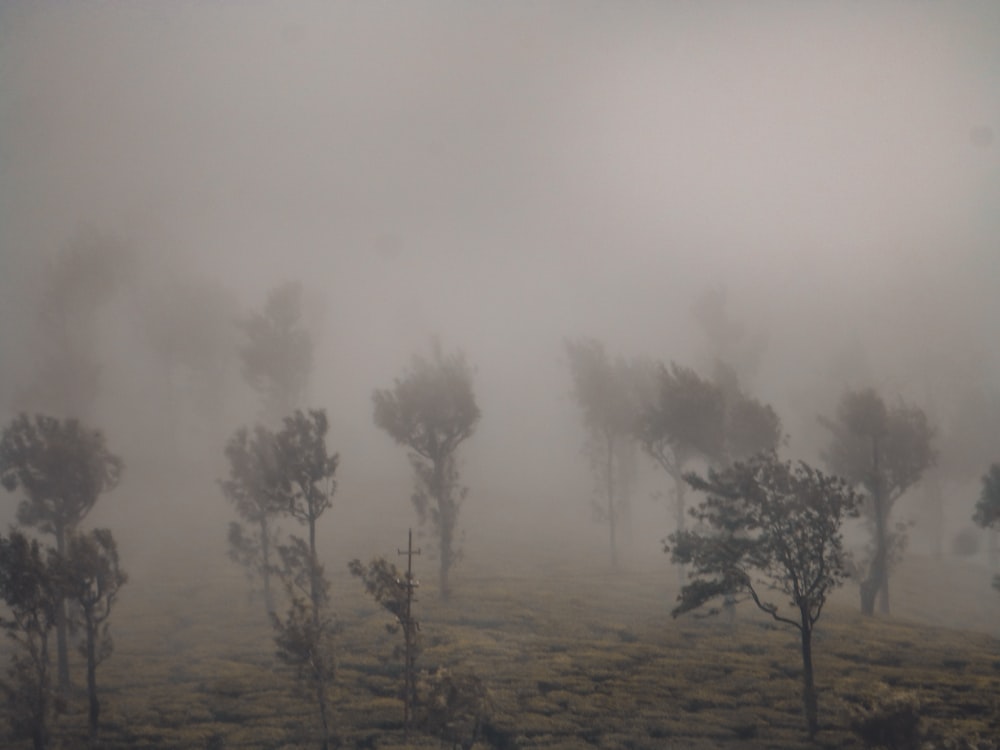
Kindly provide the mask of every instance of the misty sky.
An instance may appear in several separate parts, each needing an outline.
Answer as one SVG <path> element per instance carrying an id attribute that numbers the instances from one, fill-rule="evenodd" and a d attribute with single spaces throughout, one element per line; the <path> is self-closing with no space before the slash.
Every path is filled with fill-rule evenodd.
<path id="1" fill-rule="evenodd" d="M 975 369 L 968 379 L 997 376 L 1000 150 L 1000 6 L 993 2 L 798 3 L 146 2 L 7 2 L 0 5 L 0 238 L 3 352 L 23 351 L 32 277 L 84 226 L 118 238 L 154 268 L 180 268 L 217 280 L 246 308 L 258 305 L 275 280 L 302 279 L 321 331 L 312 394 L 316 403 L 338 405 L 333 418 L 362 444 L 386 442 L 370 428 L 370 389 L 391 383 L 414 350 L 438 333 L 447 347 L 462 347 L 477 366 L 483 416 L 478 452 L 504 449 L 509 462 L 527 458 L 572 408 L 560 348 L 564 336 L 594 335 L 613 351 L 701 364 L 707 350 L 689 310 L 704 290 L 724 284 L 732 312 L 768 338 L 768 353 L 753 388 L 776 405 L 792 432 L 830 404 L 811 402 L 819 388 L 842 388 L 848 378 L 830 364 L 860 345 L 876 384 L 921 400 L 954 370 Z M 23 371 L 4 361 L 5 379 Z"/>

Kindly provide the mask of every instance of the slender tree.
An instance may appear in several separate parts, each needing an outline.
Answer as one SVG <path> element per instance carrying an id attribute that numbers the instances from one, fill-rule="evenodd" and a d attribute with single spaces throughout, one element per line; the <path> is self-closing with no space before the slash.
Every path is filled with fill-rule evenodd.
<path id="1" fill-rule="evenodd" d="M 48 722 L 54 705 L 51 683 L 49 650 L 50 636 L 57 622 L 57 613 L 62 603 L 64 562 L 50 550 L 45 554 L 37 540 L 30 540 L 20 531 L 12 530 L 7 538 L 0 537 L 0 597 L 6 605 L 7 613 L 0 620 L 0 626 L 15 644 L 7 679 L 2 684 L 7 697 L 8 713 L 13 736 L 30 738 L 35 750 L 43 750 L 49 742 Z"/>
<path id="2" fill-rule="evenodd" d="M 224 450 L 229 463 L 229 479 L 219 481 L 219 485 L 226 499 L 232 503 L 241 520 L 231 522 L 229 529 L 230 558 L 244 567 L 251 579 L 261 579 L 266 609 L 270 615 L 274 612 L 274 600 L 271 588 L 271 581 L 274 565 L 272 550 L 277 546 L 276 518 L 288 507 L 287 483 L 279 470 L 279 459 L 275 433 L 258 425 L 251 434 L 245 427 L 236 431 Z"/>
<path id="3" fill-rule="evenodd" d="M 996 531 L 1000 526 L 1000 463 L 993 463 L 986 474 L 981 478 L 982 486 L 980 496 L 975 508 L 973 519 L 976 524 L 985 529 Z M 994 577 L 993 587 L 1000 590 L 1000 575 Z"/>
<path id="4" fill-rule="evenodd" d="M 0 480 L 9 492 L 22 488 L 24 496 L 16 511 L 19 523 L 54 536 L 59 557 L 66 558 L 68 537 L 93 507 L 100 495 L 112 490 L 117 486 L 123 466 L 122 461 L 108 450 L 102 432 L 88 429 L 75 419 L 60 420 L 44 415 L 36 415 L 33 419 L 22 413 L 4 430 L 0 443 Z M 57 607 L 57 658 L 60 690 L 67 691 L 70 681 L 67 630 L 64 604 Z"/>
<path id="5" fill-rule="evenodd" d="M 677 563 L 691 565 L 691 582 L 683 587 L 672 615 L 676 617 L 718 598 L 744 596 L 775 620 L 796 628 L 800 634 L 803 669 L 803 701 L 810 738 L 818 731 L 818 705 L 812 657 L 812 635 L 829 595 L 848 576 L 841 529 L 844 519 L 855 516 L 861 499 L 842 479 L 824 474 L 802 462 L 795 465 L 779 461 L 774 454 L 761 453 L 745 462 L 738 462 L 723 471 L 710 471 L 707 479 L 689 473 L 686 478 L 695 489 L 707 494 L 691 515 L 708 531 L 677 531 L 669 537 L 667 549 Z M 786 597 L 788 609 L 770 599 L 771 591 Z"/>
<path id="6" fill-rule="evenodd" d="M 631 484 L 633 465 L 634 428 L 639 408 L 634 372 L 624 359 L 611 360 L 602 343 L 592 338 L 565 342 L 573 385 L 572 393 L 581 411 L 587 435 L 585 446 L 602 501 L 594 505 L 595 515 L 609 525 L 609 542 L 612 567 L 618 566 L 617 529 L 627 505 L 627 491 Z"/>
<path id="7" fill-rule="evenodd" d="M 247 382 L 262 397 L 264 420 L 267 425 L 273 426 L 299 406 L 305 391 L 312 365 L 313 347 L 311 337 L 302 320 L 302 288 L 300 284 L 293 282 L 275 287 L 269 294 L 263 311 L 255 313 L 239 323 L 248 340 L 240 350 L 243 376 Z"/>
<path id="8" fill-rule="evenodd" d="M 309 571 L 309 597 L 313 605 L 313 613 L 318 619 L 325 595 L 322 591 L 321 568 L 317 551 L 316 528 L 320 516 L 331 507 L 336 485 L 335 474 L 339 461 L 338 454 L 327 452 L 326 441 L 328 422 L 325 410 L 312 410 L 307 413 L 298 410 L 291 416 L 285 418 L 283 429 L 275 435 L 275 442 L 279 473 L 285 494 L 283 511 L 308 527 L 308 542 L 293 536 L 291 549 L 281 551 L 286 571 L 290 564 L 307 554 L 309 565 L 294 564 L 292 569 Z"/>
<path id="9" fill-rule="evenodd" d="M 415 476 L 415 487 L 412 499 L 421 525 L 429 520 L 437 537 L 440 566 L 440 594 L 445 599 L 450 596 L 449 571 L 460 555 L 455 543 L 458 513 L 468 490 L 460 484 L 457 457 L 458 447 L 474 433 L 481 414 L 474 396 L 472 370 L 461 353 L 445 355 L 435 341 L 430 358 L 415 355 L 409 370 L 402 379 L 397 379 L 392 389 L 378 389 L 373 394 L 374 422 L 397 442 L 410 450 L 409 457 Z"/>
<path id="10" fill-rule="evenodd" d="M 87 533 L 76 533 L 69 538 L 65 578 L 66 596 L 71 605 L 71 621 L 82 630 L 83 638 L 80 649 L 86 661 L 88 701 L 89 736 L 92 743 L 97 741 L 100 711 L 96 675 L 97 666 L 111 655 L 113 646 L 108 620 L 120 589 L 127 581 L 127 575 L 120 567 L 117 545 L 109 529 L 96 529 Z"/>
<path id="11" fill-rule="evenodd" d="M 861 611 L 869 616 L 874 614 L 877 598 L 882 612 L 889 613 L 889 574 L 894 556 L 899 554 L 905 541 L 905 528 L 891 529 L 891 512 L 901 496 L 921 479 L 925 471 L 935 463 L 934 431 L 922 409 L 902 403 L 889 408 L 874 389 L 864 389 L 859 391 L 846 391 L 841 398 L 834 419 L 821 417 L 820 422 L 830 431 L 831 439 L 823 457 L 829 469 L 865 491 L 864 517 L 872 529 L 872 551 L 860 584 Z"/>

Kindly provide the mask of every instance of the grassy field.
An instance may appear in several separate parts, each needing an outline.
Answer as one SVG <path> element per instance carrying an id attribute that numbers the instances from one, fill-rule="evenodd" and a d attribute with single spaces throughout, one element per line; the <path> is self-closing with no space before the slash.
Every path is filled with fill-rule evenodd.
<path id="1" fill-rule="evenodd" d="M 531 560 L 518 554 L 518 563 L 501 569 L 469 560 L 456 570 L 454 600 L 442 604 L 430 583 L 421 589 L 416 609 L 422 629 L 421 667 L 445 666 L 482 677 L 491 694 L 490 743 L 480 747 L 533 748 L 747 748 L 861 747 L 847 728 L 849 708 L 880 685 L 919 695 L 925 729 L 938 736 L 1000 738 L 1000 643 L 994 639 L 1000 596 L 989 588 L 989 573 L 976 567 L 912 561 L 896 576 L 894 617 L 866 621 L 857 615 L 854 589 L 841 591 L 820 622 L 815 645 L 822 729 L 815 745 L 806 740 L 801 709 L 797 634 L 741 604 L 735 621 L 668 616 L 676 591 L 676 575 L 661 558 L 616 574 L 586 560 Z M 317 717 L 307 697 L 297 693 L 294 679 L 277 664 L 260 601 L 249 601 L 240 573 L 222 561 L 195 574 L 163 573 L 154 580 L 131 582 L 112 618 L 117 651 L 100 669 L 104 748 L 316 748 Z M 341 623 L 339 668 L 334 693 L 334 727 L 344 748 L 441 747 L 439 739 L 417 733 L 408 744 L 403 742 L 399 663 L 390 656 L 399 637 L 386 633 L 387 616 L 363 596 L 360 584 L 340 569 L 332 570 L 334 605 Z M 84 747 L 85 699 L 81 692 L 54 725 L 55 747 Z M 79 663 L 74 678 L 83 683 Z"/>

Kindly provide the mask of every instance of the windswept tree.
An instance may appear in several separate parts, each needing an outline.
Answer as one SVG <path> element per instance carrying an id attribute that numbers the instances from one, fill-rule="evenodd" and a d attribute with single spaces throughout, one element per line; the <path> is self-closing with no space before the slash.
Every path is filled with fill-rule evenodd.
<path id="1" fill-rule="evenodd" d="M 70 536 L 64 579 L 66 597 L 72 607 L 70 619 L 82 632 L 83 638 L 80 649 L 86 661 L 87 676 L 89 735 L 92 743 L 97 741 L 100 710 L 96 677 L 97 666 L 111 655 L 113 646 L 108 619 L 120 589 L 127 581 L 127 575 L 120 567 L 117 545 L 109 529 L 96 529 L 86 533 L 78 533 Z"/>
<path id="2" fill-rule="evenodd" d="M 0 537 L 0 597 L 6 606 L 6 611 L 0 618 L 0 626 L 15 645 L 7 678 L 1 682 L 7 698 L 8 714 L 13 736 L 20 738 L 30 738 L 35 750 L 42 750 L 48 745 L 48 722 L 55 703 L 51 684 L 49 648 L 51 633 L 57 623 L 57 613 L 62 603 L 65 563 L 50 550 L 46 555 L 36 540 L 30 540 L 20 531 L 12 530 L 7 538 Z"/>
<path id="3" fill-rule="evenodd" d="M 269 426 L 273 426 L 299 406 L 304 395 L 312 366 L 313 344 L 310 335 L 303 322 L 302 299 L 302 287 L 298 283 L 290 282 L 274 288 L 269 294 L 263 311 L 254 313 L 239 323 L 248 340 L 239 350 L 244 379 L 262 397 L 264 420 Z"/>
<path id="4" fill-rule="evenodd" d="M 593 506 L 597 517 L 608 524 L 611 560 L 612 566 L 618 566 L 617 528 L 627 501 L 626 492 L 631 485 L 634 471 L 634 427 L 639 409 L 639 394 L 636 373 L 624 359 L 611 360 L 601 342 L 592 338 L 565 342 L 573 385 L 572 394 L 581 410 L 587 435 L 586 451 L 589 455 L 594 476 L 600 488 L 601 501 Z"/>
<path id="5" fill-rule="evenodd" d="M 994 530 L 1000 529 L 1000 463 L 993 463 L 986 474 L 981 478 L 982 486 L 980 496 L 975 508 L 973 519 L 976 524 L 985 529 Z M 1000 590 L 1000 576 L 994 576 L 993 587 Z"/>
<path id="6" fill-rule="evenodd" d="M 60 420 L 46 415 L 27 416 L 21 413 L 4 431 L 0 443 L 0 480 L 8 491 L 22 490 L 24 496 L 17 509 L 17 520 L 24 525 L 54 536 L 59 557 L 66 558 L 68 538 L 94 506 L 99 496 L 117 487 L 123 466 L 121 459 L 108 450 L 102 432 L 85 428 L 77 419 Z M 61 604 L 57 608 L 57 650 L 59 686 L 64 691 L 68 689 L 70 681 L 65 607 Z"/>
<path id="7" fill-rule="evenodd" d="M 273 552 L 277 546 L 276 518 L 288 507 L 286 481 L 280 471 L 275 433 L 261 426 L 256 426 L 252 433 L 245 428 L 238 429 L 226 446 L 225 453 L 229 463 L 229 478 L 218 483 L 225 497 L 234 507 L 241 520 L 230 522 L 228 537 L 230 558 L 244 567 L 251 580 L 259 579 L 262 583 L 265 606 L 269 614 L 274 613 L 274 600 L 271 588 L 271 579 L 275 562 Z"/>
<path id="8" fill-rule="evenodd" d="M 399 444 L 407 446 L 415 477 L 415 486 L 412 498 L 421 525 L 429 520 L 438 542 L 440 595 L 445 599 L 450 596 L 449 571 L 460 555 L 455 543 L 458 514 L 468 489 L 460 484 L 457 450 L 474 432 L 481 415 L 473 389 L 473 372 L 461 352 L 445 355 L 435 341 L 430 358 L 414 355 L 409 371 L 389 389 L 378 389 L 373 393 L 374 422 Z"/>
<path id="9" fill-rule="evenodd" d="M 691 474 L 686 477 L 694 489 L 707 494 L 691 513 L 705 531 L 679 531 L 669 536 L 667 550 L 675 562 L 691 566 L 691 582 L 683 587 L 672 615 L 678 616 L 721 598 L 746 597 L 775 620 L 798 629 L 800 635 L 803 670 L 803 701 L 809 736 L 814 737 L 818 729 L 818 704 L 812 657 L 812 635 L 828 597 L 848 576 L 841 527 L 845 519 L 856 516 L 861 499 L 842 478 L 826 475 L 802 462 L 795 464 L 780 461 L 775 454 L 764 453 L 720 471 L 709 471 L 707 479 Z M 775 593 L 786 601 L 773 601 Z"/>
<path id="10" fill-rule="evenodd" d="M 890 527 L 892 511 L 900 498 L 921 479 L 925 471 L 935 463 L 934 431 L 922 409 L 901 402 L 889 408 L 875 389 L 847 390 L 839 401 L 834 418 L 820 417 L 820 422 L 830 433 L 831 438 L 823 457 L 829 469 L 865 491 L 864 517 L 871 529 L 871 552 L 860 581 L 861 612 L 873 616 L 877 599 L 882 613 L 889 613 L 889 572 L 895 557 L 899 555 L 905 542 L 905 527 Z"/>

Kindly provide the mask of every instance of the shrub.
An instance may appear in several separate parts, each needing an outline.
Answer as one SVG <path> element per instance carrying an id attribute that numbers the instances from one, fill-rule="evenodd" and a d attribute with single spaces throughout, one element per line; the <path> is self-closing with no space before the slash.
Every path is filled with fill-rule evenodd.
<path id="1" fill-rule="evenodd" d="M 855 706 L 851 711 L 850 728 L 861 740 L 866 748 L 886 748 L 890 750 L 919 750 L 922 736 L 920 725 L 920 705 L 919 698 L 915 693 L 903 691 L 894 691 L 884 686 L 880 690 L 863 699 L 860 705 Z"/>

